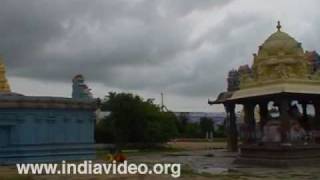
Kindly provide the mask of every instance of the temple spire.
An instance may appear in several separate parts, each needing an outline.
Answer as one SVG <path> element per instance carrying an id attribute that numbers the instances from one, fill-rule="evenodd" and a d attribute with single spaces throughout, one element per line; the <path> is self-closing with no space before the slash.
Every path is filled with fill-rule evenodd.
<path id="1" fill-rule="evenodd" d="M 10 92 L 10 87 L 7 80 L 5 73 L 6 72 L 2 57 L 0 55 L 0 92 Z"/>
<path id="2" fill-rule="evenodd" d="M 279 32 L 281 28 L 282 27 L 279 20 L 278 22 L 277 20 L 277 26 L 276 27 Z"/>

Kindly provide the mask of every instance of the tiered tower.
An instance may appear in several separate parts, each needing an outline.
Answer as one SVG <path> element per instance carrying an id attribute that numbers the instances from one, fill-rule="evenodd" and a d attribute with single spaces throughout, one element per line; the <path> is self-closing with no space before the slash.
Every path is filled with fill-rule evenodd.
<path id="1" fill-rule="evenodd" d="M 86 85 L 84 81 L 85 81 L 83 75 L 79 74 L 75 76 L 72 81 L 73 81 L 73 85 L 72 98 L 81 99 L 92 99 L 93 97 L 92 92 L 91 94 L 91 89 L 89 89 L 87 85 Z"/>

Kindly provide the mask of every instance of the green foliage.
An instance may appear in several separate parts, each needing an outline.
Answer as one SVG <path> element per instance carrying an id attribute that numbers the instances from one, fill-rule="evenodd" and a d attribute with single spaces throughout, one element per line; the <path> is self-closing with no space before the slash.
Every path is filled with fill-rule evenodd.
<path id="1" fill-rule="evenodd" d="M 219 125 L 217 129 L 217 130 L 214 131 L 214 137 L 226 137 L 225 128 L 225 126 L 223 125 Z"/>
<path id="2" fill-rule="evenodd" d="M 174 114 L 170 112 L 161 112 L 160 107 L 154 104 L 149 100 L 145 101 L 139 96 L 128 93 L 118 93 L 110 92 L 109 94 L 102 103 L 101 110 L 111 112 L 110 115 L 100 122 L 97 127 L 96 140 L 99 142 L 104 142 L 112 140 L 120 144 L 133 143 L 164 143 L 177 135 L 176 118 Z"/>
<path id="3" fill-rule="evenodd" d="M 214 123 L 212 119 L 207 117 L 202 117 L 201 116 L 199 124 L 198 122 L 190 122 L 186 114 L 183 113 L 182 112 L 178 118 L 178 121 L 176 122 L 178 129 L 179 133 L 179 137 L 184 138 L 202 138 L 206 137 L 206 133 L 209 132 L 213 132 L 214 134 Z"/>
<path id="4" fill-rule="evenodd" d="M 203 122 L 202 123 L 200 119 L 200 124 L 197 122 L 190 122 L 190 120 L 188 118 L 186 113 L 181 113 L 178 118 L 178 121 L 176 122 L 179 134 L 179 137 L 184 138 L 201 138 L 205 137 L 205 133 L 209 126 L 209 128 L 211 130 L 214 128 L 210 128 L 211 127 L 213 127 L 213 122 L 212 120 L 205 117 L 203 118 L 202 119 Z"/>
<path id="5" fill-rule="evenodd" d="M 180 135 L 184 135 L 186 132 L 187 126 L 189 122 L 189 120 L 187 116 L 185 115 L 187 114 L 181 113 L 177 119 L 176 124 L 178 131 Z"/>
<path id="6" fill-rule="evenodd" d="M 95 132 L 95 136 L 96 142 L 103 143 L 111 143 L 115 142 L 115 136 L 114 125 L 113 120 L 107 117 L 99 122 L 96 126 Z"/>
<path id="7" fill-rule="evenodd" d="M 214 123 L 212 119 L 207 117 L 201 117 L 200 120 L 200 125 L 201 133 L 202 137 L 206 137 L 206 133 L 212 132 L 213 134 L 214 132 Z"/>
<path id="8" fill-rule="evenodd" d="M 189 123 L 186 125 L 186 129 L 184 135 L 183 133 L 183 137 L 190 138 L 200 138 L 201 136 L 201 131 L 199 123 Z"/>

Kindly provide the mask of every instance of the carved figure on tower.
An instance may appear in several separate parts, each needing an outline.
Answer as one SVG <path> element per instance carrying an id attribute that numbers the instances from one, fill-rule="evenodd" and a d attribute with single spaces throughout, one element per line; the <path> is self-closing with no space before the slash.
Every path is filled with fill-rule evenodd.
<path id="1" fill-rule="evenodd" d="M 230 71 L 229 71 L 227 80 L 228 82 L 228 91 L 232 91 L 239 90 L 240 80 L 240 75 L 238 71 L 236 70 L 232 70 Z"/>

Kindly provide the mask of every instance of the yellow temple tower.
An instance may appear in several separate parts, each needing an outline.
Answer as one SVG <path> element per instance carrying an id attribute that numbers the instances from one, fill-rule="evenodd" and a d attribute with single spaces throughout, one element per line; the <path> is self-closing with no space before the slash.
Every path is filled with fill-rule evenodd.
<path id="1" fill-rule="evenodd" d="M 10 89 L 10 87 L 7 80 L 5 73 L 6 72 L 5 67 L 3 61 L 3 59 L 0 55 L 0 92 L 8 92 L 12 91 Z"/>

